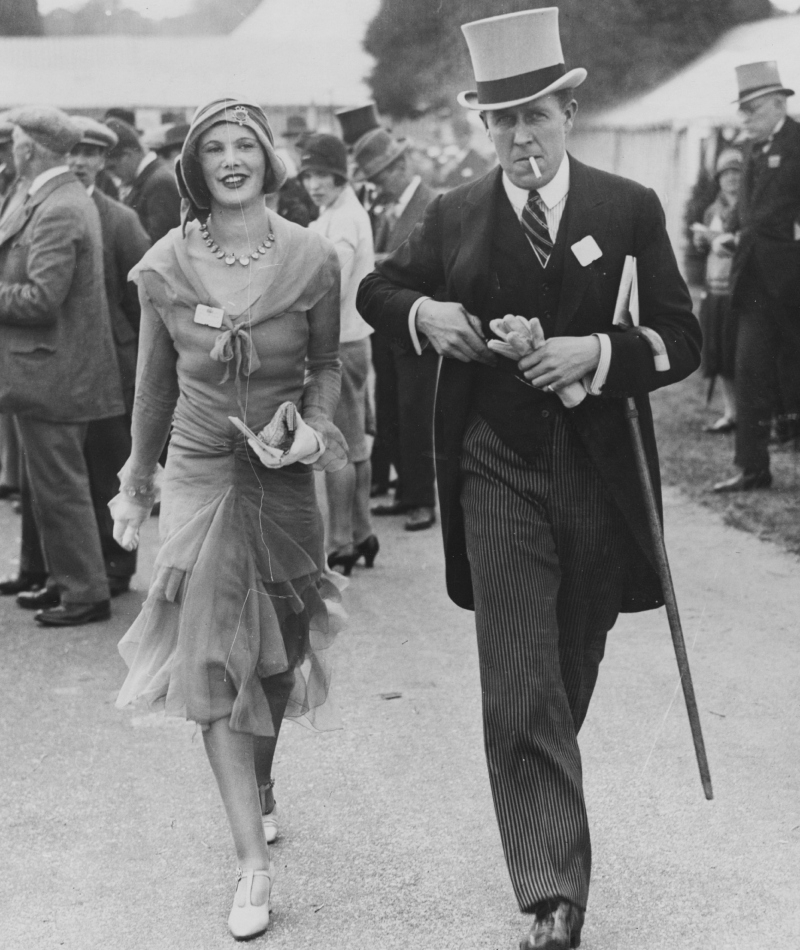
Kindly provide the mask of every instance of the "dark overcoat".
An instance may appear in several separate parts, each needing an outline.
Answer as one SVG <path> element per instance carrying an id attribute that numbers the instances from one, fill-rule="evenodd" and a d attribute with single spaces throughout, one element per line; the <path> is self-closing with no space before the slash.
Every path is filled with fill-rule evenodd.
<path id="1" fill-rule="evenodd" d="M 654 566 L 653 547 L 624 411 L 625 397 L 634 396 L 638 406 L 651 475 L 660 502 L 659 468 L 648 392 L 686 377 L 699 366 L 701 334 L 666 231 L 663 212 L 655 192 L 633 182 L 596 170 L 570 158 L 570 190 L 561 226 L 566 228 L 567 251 L 555 335 L 587 335 L 598 332 L 610 334 L 612 358 L 602 397 L 589 397 L 569 413 L 576 431 L 625 518 L 628 528 L 629 571 L 622 604 L 624 612 L 648 609 L 662 604 L 662 592 Z M 491 290 L 490 249 L 497 203 L 508 200 L 502 187 L 500 168 L 475 182 L 436 198 L 407 242 L 362 282 L 357 302 L 360 313 L 376 329 L 410 345 L 408 317 L 411 306 L 423 294 L 461 303 L 470 313 L 481 316 L 489 306 Z M 434 420 L 437 473 L 445 548 L 447 586 L 450 597 L 462 607 L 473 608 L 473 595 L 460 501 L 462 440 L 470 413 L 476 364 L 448 358 L 441 361 Z M 637 257 L 642 325 L 656 329 L 666 345 L 671 369 L 657 372 L 649 343 L 639 331 L 618 329 L 611 325 L 626 254 Z M 595 239 L 603 255 L 584 268 L 570 248 L 588 235 Z"/>
<path id="2" fill-rule="evenodd" d="M 103 251 L 100 221 L 95 204 L 72 172 L 65 171 L 48 181 L 0 226 L 0 410 L 52 422 L 78 423 L 121 415 L 125 410 L 104 284 Z"/>
<path id="3" fill-rule="evenodd" d="M 135 179 L 124 202 L 136 212 L 152 243 L 157 241 L 171 230 L 180 225 L 180 196 L 175 176 L 163 159 L 157 159 L 149 164 Z"/>

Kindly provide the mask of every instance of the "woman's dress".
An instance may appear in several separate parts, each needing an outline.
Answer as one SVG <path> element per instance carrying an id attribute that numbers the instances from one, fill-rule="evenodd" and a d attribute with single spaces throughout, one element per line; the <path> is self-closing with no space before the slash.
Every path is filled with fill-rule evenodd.
<path id="1" fill-rule="evenodd" d="M 232 729 L 262 736 L 275 735 L 262 680 L 293 668 L 296 676 L 286 715 L 304 719 L 317 728 L 335 728 L 338 723 L 328 699 L 329 675 L 323 654 L 337 631 L 340 610 L 337 587 L 324 568 L 323 531 L 310 467 L 298 464 L 275 470 L 263 466 L 228 417 L 237 416 L 258 432 L 285 400 L 298 404 L 306 421 L 335 444 L 338 434 L 331 424 L 339 389 L 338 337 L 339 271 L 336 255 L 329 241 L 272 215 L 276 242 L 269 270 L 252 289 L 253 301 L 238 314 L 225 314 L 221 328 L 196 322 L 197 306 L 219 307 L 204 287 L 178 228 L 155 245 L 135 270 L 142 303 L 139 368 L 133 424 L 133 453 L 124 475 L 126 481 L 141 481 L 153 472 L 172 420 L 171 439 L 161 492 L 160 547 L 147 602 L 118 647 L 130 669 L 117 702 L 120 707 L 141 697 L 152 703 L 164 702 L 166 713 L 206 725 L 229 715 Z"/>
<path id="2" fill-rule="evenodd" d="M 730 283 L 733 252 L 721 249 L 717 252 L 709 250 L 706 265 L 706 282 L 698 316 L 703 335 L 701 373 L 708 380 L 719 376 L 730 380 L 734 379 L 736 346 L 738 322 L 731 306 Z M 703 222 L 713 235 L 730 232 L 735 212 L 735 203 L 726 202 L 721 194 L 705 211 Z"/>

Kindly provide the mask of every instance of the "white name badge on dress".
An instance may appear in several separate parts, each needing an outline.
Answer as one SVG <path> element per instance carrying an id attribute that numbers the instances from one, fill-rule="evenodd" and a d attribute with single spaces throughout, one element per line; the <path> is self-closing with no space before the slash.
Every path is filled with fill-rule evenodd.
<path id="1" fill-rule="evenodd" d="M 594 238 L 589 235 L 577 242 L 571 248 L 581 266 L 585 267 L 602 256 L 602 252 Z"/>
<path id="2" fill-rule="evenodd" d="M 781 156 L 776 154 L 774 155 L 768 155 L 768 167 L 771 169 L 775 169 L 780 167 L 781 161 Z"/>
<path id="3" fill-rule="evenodd" d="M 220 308 L 216 308 L 204 305 L 197 305 L 194 317 L 194 322 L 198 324 L 205 325 L 217 329 L 221 328 L 224 314 L 224 310 Z"/>

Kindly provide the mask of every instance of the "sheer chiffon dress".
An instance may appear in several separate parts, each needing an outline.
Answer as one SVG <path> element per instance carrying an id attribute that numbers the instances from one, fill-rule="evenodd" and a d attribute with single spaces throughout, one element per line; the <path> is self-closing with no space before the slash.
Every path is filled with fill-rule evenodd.
<path id="1" fill-rule="evenodd" d="M 336 578 L 325 569 L 322 526 L 310 466 L 297 464 L 276 470 L 265 468 L 227 417 L 237 416 L 258 432 L 285 400 L 295 402 L 307 422 L 323 434 L 329 444 L 325 458 L 344 456 L 346 445 L 331 422 L 339 394 L 339 265 L 331 243 L 302 228 L 271 214 L 275 244 L 258 269 L 243 275 L 240 312 L 224 314 L 221 328 L 195 323 L 197 305 L 221 307 L 205 288 L 195 248 L 203 248 L 196 223 L 171 232 L 150 250 L 135 270 L 142 307 L 137 393 L 133 413 L 133 453 L 123 472 L 123 482 L 138 482 L 152 476 L 171 425 L 171 438 L 161 492 L 160 547 L 149 592 L 141 612 L 118 646 L 130 669 L 116 704 L 120 707 L 140 698 L 203 726 L 229 716 L 232 730 L 273 737 L 268 678 L 294 670 L 294 682 L 286 713 L 320 729 L 337 728 L 338 718 L 329 699 L 329 670 L 324 655 L 343 618 Z M 223 265 L 209 255 L 209 268 Z"/>

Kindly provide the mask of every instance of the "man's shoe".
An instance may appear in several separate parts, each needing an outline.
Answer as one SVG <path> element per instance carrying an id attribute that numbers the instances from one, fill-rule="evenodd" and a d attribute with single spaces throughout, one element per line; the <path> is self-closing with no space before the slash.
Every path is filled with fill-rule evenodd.
<path id="1" fill-rule="evenodd" d="M 406 531 L 417 531 L 424 530 L 432 526 L 435 522 L 435 510 L 431 507 L 418 507 L 410 510 L 406 521 L 404 527 Z"/>
<path id="2" fill-rule="evenodd" d="M 716 434 L 724 434 L 732 432 L 736 429 L 736 421 L 727 417 L 722 417 L 715 422 L 704 427 L 703 431 L 707 433 Z"/>
<path id="3" fill-rule="evenodd" d="M 772 478 L 770 470 L 754 473 L 741 473 L 727 480 L 717 483 L 713 487 L 714 493 L 729 493 L 759 489 L 765 489 L 770 487 L 772 483 Z"/>
<path id="4" fill-rule="evenodd" d="M 411 506 L 401 501 L 396 501 L 391 503 L 378 505 L 374 506 L 371 510 L 371 514 L 378 516 L 388 516 L 404 514 L 411 510 Z"/>
<path id="5" fill-rule="evenodd" d="M 580 947 L 584 913 L 581 909 L 564 899 L 543 902 L 541 909 L 537 911 L 534 923 L 528 935 L 520 943 L 520 950 L 570 950 Z"/>
<path id="6" fill-rule="evenodd" d="M 34 617 L 35 621 L 44 626 L 58 627 L 75 626 L 109 619 L 111 615 L 109 599 L 89 604 L 77 604 L 61 605 L 48 610 L 40 610 Z"/>
<path id="7" fill-rule="evenodd" d="M 124 593 L 129 591 L 130 587 L 131 578 L 129 577 L 109 576 L 107 579 L 111 598 L 114 598 Z"/>
<path id="8" fill-rule="evenodd" d="M 49 587 L 45 586 L 27 591 L 23 591 L 18 594 L 16 598 L 16 602 L 19 607 L 30 610 L 41 610 L 58 606 L 61 600 L 59 590 L 55 587 Z"/>
<path id="9" fill-rule="evenodd" d="M 47 575 L 34 574 L 26 572 L 22 572 L 14 577 L 7 577 L 0 580 L 0 596 L 9 596 L 16 595 L 23 591 L 28 591 L 41 589 L 45 584 L 47 579 Z"/>

